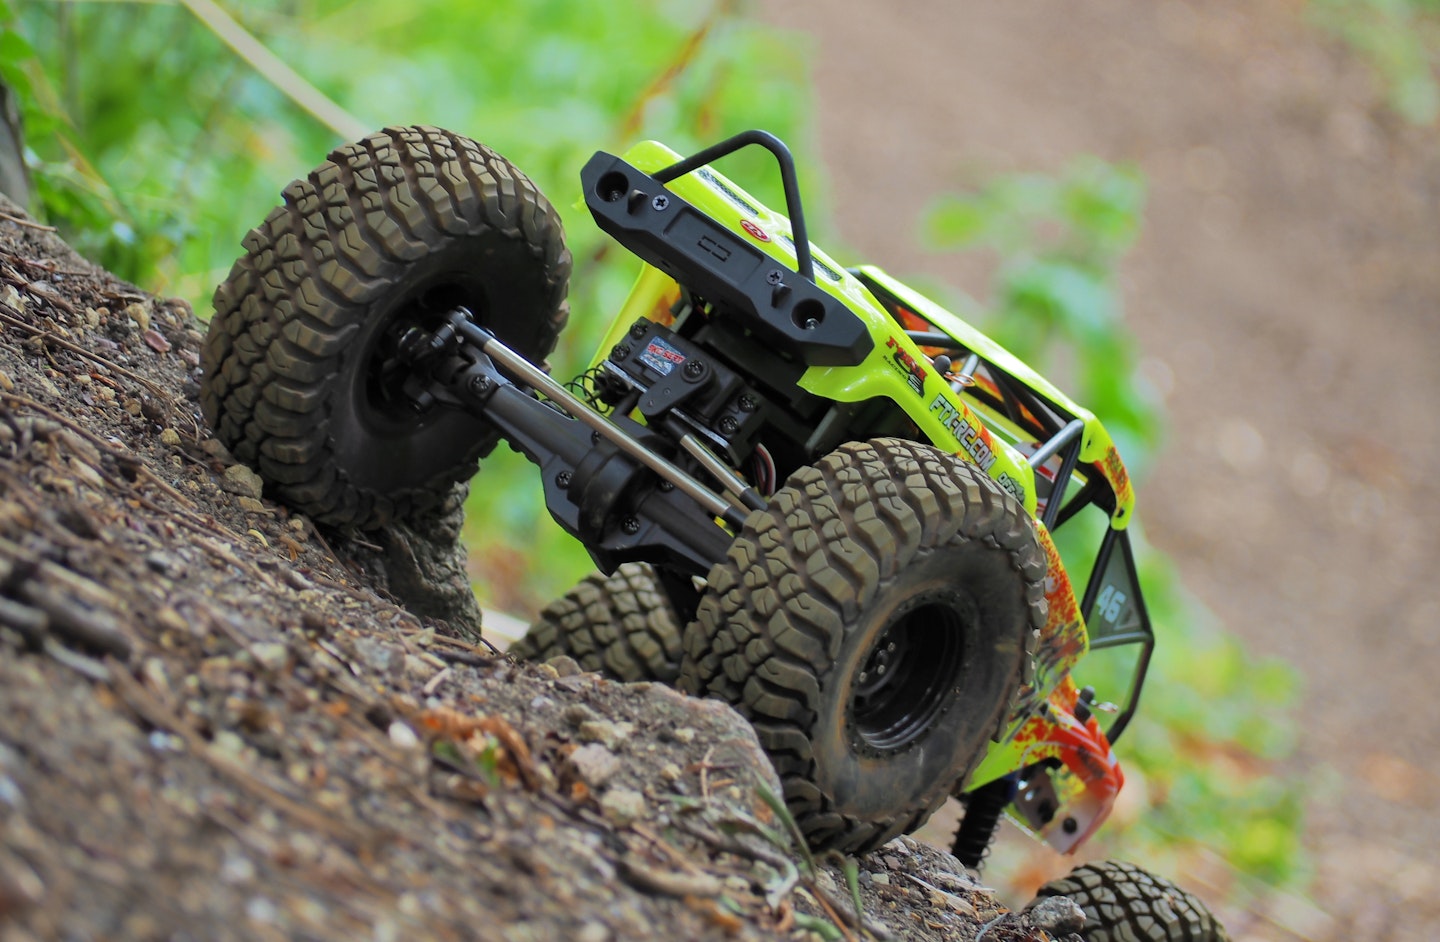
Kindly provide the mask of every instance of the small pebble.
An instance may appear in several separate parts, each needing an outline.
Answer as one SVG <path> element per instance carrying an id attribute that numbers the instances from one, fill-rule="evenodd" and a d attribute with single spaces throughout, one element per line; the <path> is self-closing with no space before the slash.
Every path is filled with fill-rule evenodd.
<path id="1" fill-rule="evenodd" d="M 392 743 L 404 749 L 416 749 L 420 744 L 419 738 L 410 726 L 402 721 L 396 720 L 389 725 L 387 732 Z"/>
<path id="2" fill-rule="evenodd" d="M 633 724 L 627 722 L 617 723 L 598 719 L 582 722 L 578 729 L 578 735 L 583 742 L 600 742 L 608 748 L 613 749 L 630 737 L 634 730 Z"/>
<path id="3" fill-rule="evenodd" d="M 175 447 L 180 445 L 182 440 L 178 432 L 171 428 L 165 428 L 160 434 L 159 438 L 162 444 L 171 447 Z"/>
<path id="4" fill-rule="evenodd" d="M 599 716 L 591 709 L 583 704 L 576 703 L 566 707 L 562 714 L 562 719 L 568 724 L 577 729 L 586 723 L 599 720 Z"/>
<path id="5" fill-rule="evenodd" d="M 687 727 L 681 727 L 674 729 L 671 733 L 671 738 L 675 741 L 682 744 L 691 744 L 695 739 L 697 734 L 693 728 Z"/>
<path id="6" fill-rule="evenodd" d="M 0 802 L 18 811 L 24 803 L 24 796 L 20 789 L 13 780 L 7 776 L 0 776 Z"/>
<path id="7" fill-rule="evenodd" d="M 269 670 L 278 670 L 286 664 L 289 658 L 289 651 L 284 644 L 276 642 L 265 642 L 250 645 L 248 650 L 257 663 Z"/>
<path id="8" fill-rule="evenodd" d="M 238 755 L 243 752 L 245 745 L 244 739 L 234 732 L 229 730 L 222 730 L 214 734 L 213 745 L 217 751 L 232 755 Z"/>
<path id="9" fill-rule="evenodd" d="M 139 303 L 132 303 L 126 307 L 124 313 L 128 317 L 143 331 L 149 328 L 151 322 L 149 313 L 145 306 Z"/>
<path id="10" fill-rule="evenodd" d="M 609 928 L 599 921 L 587 921 L 578 929 L 573 937 L 576 942 L 610 942 L 613 936 Z"/>
<path id="11" fill-rule="evenodd" d="M 235 457 L 230 454 L 230 450 L 220 443 L 218 439 L 208 438 L 200 444 L 200 450 L 222 464 L 235 464 Z"/>
<path id="12" fill-rule="evenodd" d="M 278 916 L 277 908 L 272 902 L 262 897 L 257 896 L 248 901 L 245 907 L 245 911 L 248 918 L 256 922 L 268 924 L 275 922 Z"/>
<path id="13" fill-rule="evenodd" d="M 1028 914 L 1032 925 L 1053 935 L 1061 935 L 1078 932 L 1084 927 L 1086 920 L 1085 912 L 1074 900 L 1064 896 L 1051 896 L 1038 901 L 1029 909 Z"/>
<path id="14" fill-rule="evenodd" d="M 261 498 L 263 489 L 263 483 L 259 475 L 249 468 L 243 465 L 236 464 L 226 469 L 222 477 L 222 486 L 225 490 L 238 495 L 254 498 Z"/>
<path id="15" fill-rule="evenodd" d="M 106 482 L 93 467 L 76 458 L 71 458 L 69 462 L 71 468 L 77 478 L 93 488 L 100 489 L 104 488 Z"/>
<path id="16" fill-rule="evenodd" d="M 609 819 L 618 825 L 625 826 L 643 817 L 646 812 L 646 801 L 641 793 L 621 787 L 608 790 L 600 801 L 601 810 Z"/>
<path id="17" fill-rule="evenodd" d="M 232 884 L 247 883 L 255 878 L 255 867 L 248 857 L 241 854 L 227 851 L 220 869 L 219 877 L 223 882 Z"/>
<path id="18" fill-rule="evenodd" d="M 576 777 L 592 788 L 602 785 L 618 772 L 621 764 L 619 759 L 601 744 L 591 743 L 576 749 L 569 757 L 568 762 Z"/>
<path id="19" fill-rule="evenodd" d="M 583 669 L 575 659 L 568 655 L 558 655 L 546 660 L 545 665 L 555 672 L 557 678 L 573 676 L 583 673 Z"/>

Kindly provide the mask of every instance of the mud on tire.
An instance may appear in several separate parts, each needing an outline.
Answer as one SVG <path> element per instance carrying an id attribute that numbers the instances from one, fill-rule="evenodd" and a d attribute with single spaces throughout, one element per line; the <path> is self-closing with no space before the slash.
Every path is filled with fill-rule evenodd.
<path id="1" fill-rule="evenodd" d="M 791 477 L 765 510 L 752 513 L 725 560 L 711 569 L 695 622 L 687 627 L 679 687 L 728 700 L 750 720 L 782 779 L 788 806 L 813 847 L 865 851 L 920 825 L 973 767 L 1007 715 L 1028 661 L 1029 642 L 1045 621 L 1044 562 L 1029 515 L 976 467 L 928 446 L 899 439 L 847 445 Z"/>
<path id="2" fill-rule="evenodd" d="M 571 262 L 557 213 L 533 184 L 500 155 L 473 141 L 434 127 L 393 127 L 331 152 L 327 161 L 283 190 L 284 202 L 243 239 L 245 251 L 214 295 L 215 312 L 202 352 L 201 406 L 215 435 L 239 460 L 257 469 L 273 495 L 323 524 L 367 528 L 435 508 L 494 445 L 498 437 L 490 426 L 458 410 L 437 409 L 420 417 L 378 370 L 399 323 L 420 322 L 463 304 L 508 345 L 536 363 L 544 361 L 567 317 L 565 297 Z"/>
<path id="3" fill-rule="evenodd" d="M 653 569 L 646 563 L 625 563 L 609 576 L 594 572 L 542 610 L 526 635 L 509 648 L 509 653 L 528 660 L 543 661 L 563 654 L 572 657 L 586 670 L 597 671 L 622 682 L 651 681 L 673 684 L 680 670 L 682 624 L 668 598 L 658 585 Z"/>
<path id="4" fill-rule="evenodd" d="M 1079 905 L 1086 915 L 1086 923 L 1080 934 L 1088 942 L 1228 942 L 1228 935 L 1204 903 L 1172 882 L 1132 864 L 1119 861 L 1105 861 L 1079 866 L 1066 877 L 1046 884 L 1037 891 L 1037 899 L 1053 896 L 1066 896 Z"/>

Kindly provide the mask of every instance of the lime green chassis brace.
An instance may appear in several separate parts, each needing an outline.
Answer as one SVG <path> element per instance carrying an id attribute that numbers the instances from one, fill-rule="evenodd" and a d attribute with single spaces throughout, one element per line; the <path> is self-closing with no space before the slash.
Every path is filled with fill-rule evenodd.
<path id="1" fill-rule="evenodd" d="M 809 367 L 798 384 L 806 391 L 829 400 L 851 402 L 882 398 L 895 402 L 929 443 L 975 462 L 1035 516 L 1037 511 L 1036 475 L 1023 449 L 1025 434 L 1005 416 L 961 395 L 862 281 L 864 277 L 991 368 L 1024 385 L 1058 413 L 1083 424 L 1078 461 L 1093 466 L 1112 491 L 1111 529 L 1122 532 L 1134 514 L 1134 492 L 1110 435 L 1096 417 L 974 327 L 872 266 L 846 271 L 813 245 L 817 284 L 847 305 L 866 325 L 874 346 L 865 361 L 856 366 Z M 1062 852 L 1079 844 L 1102 822 L 1123 780 L 1108 742 L 1093 716 L 1084 722 L 1075 718 L 1077 693 L 1069 672 L 1088 651 L 1088 636 L 1077 598 L 1047 530 L 1036 520 L 1037 530 L 1050 564 L 1048 622 L 1037 643 L 1034 672 L 1000 738 L 964 786 L 968 790 L 1053 757 L 1064 762 L 1054 787 L 1071 820 L 1069 830 L 1044 822 L 1028 822 Z M 752 244 L 793 271 L 797 262 L 788 218 L 772 211 L 712 169 L 704 168 L 669 182 L 668 188 L 710 217 L 747 236 Z M 647 264 L 599 348 L 596 364 L 638 318 L 663 318 L 678 291 L 674 280 Z M 677 162 L 681 155 L 651 140 L 632 147 L 622 159 L 650 174 Z"/>

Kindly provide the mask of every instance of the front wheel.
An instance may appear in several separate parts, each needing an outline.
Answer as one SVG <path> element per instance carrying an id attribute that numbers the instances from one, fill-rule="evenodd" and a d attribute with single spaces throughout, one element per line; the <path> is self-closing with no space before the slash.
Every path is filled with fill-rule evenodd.
<path id="1" fill-rule="evenodd" d="M 681 689 L 726 699 L 750 720 L 782 779 L 787 805 L 812 846 L 854 852 L 868 850 L 920 825 L 976 764 L 1006 716 L 1020 683 L 1029 641 L 1045 620 L 1045 564 L 1029 515 L 977 467 L 926 445 L 896 439 L 849 444 L 792 476 L 765 509 L 751 514 L 724 561 L 712 568 L 695 622 L 686 629 Z"/>
<path id="2" fill-rule="evenodd" d="M 465 306 L 506 344 L 538 364 L 552 350 L 567 316 L 565 297 L 571 261 L 557 213 L 533 183 L 500 155 L 467 138 L 433 127 L 394 127 L 335 150 L 315 171 L 285 187 L 283 203 L 242 240 L 246 251 L 214 294 L 216 308 L 202 352 L 201 406 L 216 437 L 241 461 L 255 468 L 276 497 L 323 524 L 368 529 L 437 508 L 499 438 L 492 426 L 458 409 L 434 408 L 422 413 L 402 388 L 404 372 L 396 369 L 398 342 L 406 326 L 427 326 L 457 306 Z"/>
<path id="3" fill-rule="evenodd" d="M 1066 877 L 1046 884 L 1037 891 L 1037 900 L 1057 896 L 1069 897 L 1084 911 L 1086 920 L 1080 934 L 1086 942 L 1229 942 L 1225 930 L 1203 902 L 1169 880 L 1123 861 L 1102 861 L 1077 867 Z"/>

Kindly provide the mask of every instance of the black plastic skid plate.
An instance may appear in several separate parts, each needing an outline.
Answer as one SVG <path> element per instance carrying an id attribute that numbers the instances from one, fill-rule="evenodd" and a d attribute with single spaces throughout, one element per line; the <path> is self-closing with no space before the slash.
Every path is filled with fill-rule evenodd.
<path id="1" fill-rule="evenodd" d="M 873 346 L 864 322 L 845 305 L 810 281 L 759 250 L 742 236 L 693 207 L 650 176 L 615 156 L 599 151 L 580 172 L 587 204 L 599 227 L 633 253 L 714 305 L 722 316 L 733 315 L 760 338 L 811 366 L 853 366 L 862 362 Z"/>

